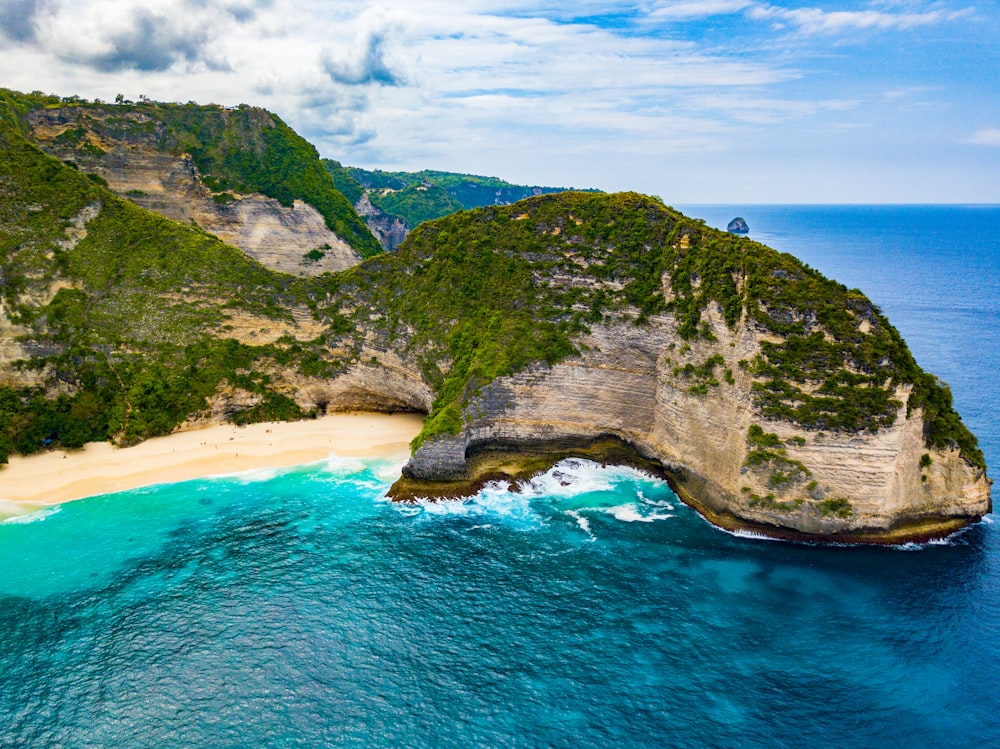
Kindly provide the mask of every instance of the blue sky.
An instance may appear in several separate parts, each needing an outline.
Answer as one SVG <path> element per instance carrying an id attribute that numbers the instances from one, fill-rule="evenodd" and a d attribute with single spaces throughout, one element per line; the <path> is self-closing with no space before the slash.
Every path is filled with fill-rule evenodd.
<path id="1" fill-rule="evenodd" d="M 0 57 L 3 86 L 110 100 L 118 93 L 162 100 L 257 104 L 274 110 L 328 156 L 353 165 L 391 169 L 435 168 L 500 176 L 515 182 L 634 190 L 661 195 L 668 203 L 837 202 L 1000 202 L 1000 2 L 891 0 L 844 2 L 758 2 L 754 0 L 647 0 L 643 2 L 427 0 L 368 2 L 341 0 L 0 0 Z"/>

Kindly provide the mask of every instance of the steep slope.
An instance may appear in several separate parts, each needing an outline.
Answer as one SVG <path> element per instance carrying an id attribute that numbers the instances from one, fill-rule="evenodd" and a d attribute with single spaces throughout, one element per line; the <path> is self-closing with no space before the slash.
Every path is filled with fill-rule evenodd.
<path id="1" fill-rule="evenodd" d="M 273 114 L 246 105 L 235 109 L 190 104 L 182 106 L 147 102 L 112 105 L 4 92 L 7 102 L 19 113 L 23 134 L 52 155 L 78 165 L 83 171 L 99 175 L 112 190 L 136 203 L 175 220 L 194 223 L 244 251 L 270 268 L 305 276 L 343 269 L 382 249 L 348 201 L 337 191 L 313 148 Z"/>
<path id="2" fill-rule="evenodd" d="M 870 301 L 782 254 L 748 240 L 712 230 L 643 196 L 566 193 L 453 216 L 421 226 L 395 255 L 376 258 L 346 274 L 344 290 L 360 300 L 354 319 L 375 320 L 386 340 L 405 341 L 401 350 L 418 353 L 424 379 L 434 387 L 433 409 L 395 495 L 455 494 L 498 472 L 518 473 L 521 457 L 580 450 L 620 455 L 623 449 L 663 467 L 686 499 L 719 523 L 786 534 L 851 540 L 905 538 L 944 533 L 989 511 L 989 484 L 980 450 L 952 407 L 949 390 L 917 366 L 902 339 Z"/>
<path id="3" fill-rule="evenodd" d="M 507 205 L 532 196 L 566 191 L 567 188 L 514 185 L 499 178 L 438 171 L 402 172 L 369 171 L 354 167 L 346 167 L 336 160 L 323 159 L 323 163 L 337 187 L 352 203 L 385 248 L 392 251 L 401 244 L 408 232 L 423 222 L 446 216 L 461 210 L 492 205 Z"/>
<path id="4" fill-rule="evenodd" d="M 12 451 L 31 453 L 50 443 L 71 447 L 92 440 L 112 439 L 123 445 L 170 431 L 185 423 L 224 418 L 240 421 L 302 417 L 317 406 L 308 397 L 308 387 L 337 366 L 318 355 L 332 321 L 314 312 L 309 288 L 292 276 L 274 273 L 198 228 L 171 221 L 116 196 L 95 175 L 85 175 L 25 142 L 15 113 L 0 107 L 0 418 L 0 460 Z"/>

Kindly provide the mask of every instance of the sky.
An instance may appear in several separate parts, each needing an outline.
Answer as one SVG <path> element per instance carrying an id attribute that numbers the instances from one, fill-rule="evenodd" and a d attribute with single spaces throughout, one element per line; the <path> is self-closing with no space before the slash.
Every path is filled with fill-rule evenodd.
<path id="1" fill-rule="evenodd" d="M 638 191 L 659 196 L 669 203 L 1000 203 L 1000 0 L 888 0 L 777 2 L 750 0 L 646 0 L 642 2 L 527 0 L 381 0 L 0 0 L 0 86 L 111 101 L 119 94 L 165 101 L 258 105 L 276 113 L 316 146 L 321 155 L 350 165 L 393 170 L 438 169 L 502 177 L 516 183 Z"/>

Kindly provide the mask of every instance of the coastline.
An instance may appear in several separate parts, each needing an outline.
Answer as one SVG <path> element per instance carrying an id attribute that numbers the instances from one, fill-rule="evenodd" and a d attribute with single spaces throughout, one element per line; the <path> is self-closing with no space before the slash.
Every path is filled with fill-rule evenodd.
<path id="1" fill-rule="evenodd" d="M 218 424 L 150 439 L 130 448 L 118 448 L 108 443 L 91 443 L 78 450 L 56 450 L 29 456 L 11 456 L 9 464 L 0 468 L 0 516 L 89 497 L 164 483 L 171 483 L 262 468 L 280 468 L 321 460 L 333 454 L 346 457 L 375 457 L 409 453 L 409 443 L 422 429 L 423 414 L 337 413 L 310 420 L 246 425 Z M 8 504 L 13 513 L 1 507 Z"/>

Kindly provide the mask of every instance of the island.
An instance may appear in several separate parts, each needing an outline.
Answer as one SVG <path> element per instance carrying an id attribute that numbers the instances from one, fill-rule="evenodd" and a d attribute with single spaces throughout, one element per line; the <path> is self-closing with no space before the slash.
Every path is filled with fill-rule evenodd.
<path id="1" fill-rule="evenodd" d="M 779 537 L 822 541 L 894 543 L 945 536 L 991 511 L 990 484 L 982 451 L 954 408 L 948 388 L 918 366 L 899 334 L 871 301 L 781 252 L 705 225 L 646 195 L 564 191 L 452 214 L 417 225 L 395 251 L 385 253 L 320 162 L 316 150 L 264 109 L 158 104 L 112 105 L 6 92 L 0 98 L 4 286 L 0 303 L 0 456 L 103 442 L 126 446 L 201 424 L 297 420 L 340 411 L 414 412 L 426 416 L 392 497 L 459 497 L 498 477 L 516 482 L 569 455 L 639 465 L 668 479 L 681 498 L 717 525 Z"/>
<path id="2" fill-rule="evenodd" d="M 745 220 L 741 217 L 737 217 L 732 219 L 727 226 L 727 231 L 733 234 L 744 235 L 749 233 L 749 227 Z"/>

